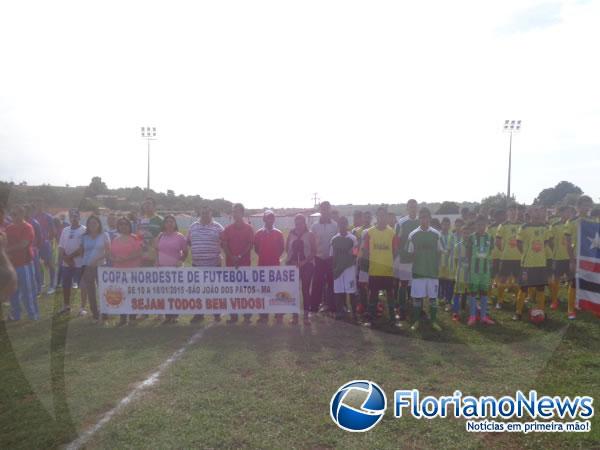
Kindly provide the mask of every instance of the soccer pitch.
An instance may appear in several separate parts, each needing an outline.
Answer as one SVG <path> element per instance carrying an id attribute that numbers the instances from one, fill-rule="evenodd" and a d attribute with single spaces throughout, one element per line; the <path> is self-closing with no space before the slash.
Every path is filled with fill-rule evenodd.
<path id="1" fill-rule="evenodd" d="M 498 325 L 485 328 L 452 323 L 448 314 L 440 314 L 443 333 L 433 333 L 426 324 L 417 332 L 373 330 L 319 316 L 310 326 L 217 324 L 207 319 L 204 324 L 193 326 L 186 317 L 174 326 L 161 326 L 151 316 L 134 327 L 94 326 L 88 318 L 53 318 L 51 312 L 61 299 L 60 295 L 39 299 L 43 318 L 40 322 L 2 323 L 2 358 L 0 364 L 2 409 L 1 413 L 0 448 L 46 448 L 66 446 L 95 425 L 200 330 L 205 329 L 179 358 L 161 372 L 159 380 L 136 395 L 83 443 L 84 448 L 539 448 L 593 448 L 600 443 L 599 419 L 593 417 L 591 433 L 466 433 L 464 419 L 393 419 L 390 404 L 381 424 L 365 434 L 348 433 L 337 428 L 329 416 L 329 399 L 340 386 L 353 379 L 373 380 L 389 393 L 396 389 L 418 389 L 430 395 L 451 395 L 456 389 L 470 395 L 514 395 L 516 390 L 536 389 L 540 394 L 599 397 L 600 331 L 596 318 L 581 313 L 577 321 L 568 323 L 564 309 L 549 312 L 549 319 L 541 326 L 510 320 L 511 310 L 495 311 Z"/>

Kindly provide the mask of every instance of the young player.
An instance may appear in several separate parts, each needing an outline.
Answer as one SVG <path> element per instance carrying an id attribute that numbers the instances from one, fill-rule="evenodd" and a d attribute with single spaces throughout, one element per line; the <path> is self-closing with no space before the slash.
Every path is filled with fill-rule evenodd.
<path id="1" fill-rule="evenodd" d="M 482 324 L 491 325 L 495 323 L 488 315 L 488 294 L 491 282 L 491 257 L 492 251 L 495 245 L 494 240 L 486 230 L 487 221 L 485 217 L 481 215 L 476 218 L 475 226 L 476 230 L 467 240 L 467 253 L 470 264 L 469 271 L 469 313 L 468 326 L 474 326 L 477 320 L 477 301 L 476 297 L 479 296 L 480 304 L 480 319 Z"/>
<path id="2" fill-rule="evenodd" d="M 461 303 L 465 302 L 468 289 L 469 261 L 467 255 L 467 248 L 466 243 L 470 232 L 468 227 L 461 218 L 455 219 L 454 232 L 450 237 L 448 246 L 449 248 L 449 275 L 453 277 L 454 283 L 454 290 L 452 308 L 452 320 L 458 322 L 460 318 Z"/>
<path id="3" fill-rule="evenodd" d="M 518 289 L 518 282 L 521 275 L 521 253 L 518 248 L 517 243 L 517 235 L 521 225 L 519 221 L 519 210 L 515 204 L 508 207 L 507 214 L 508 220 L 499 226 L 496 235 L 496 245 L 500 253 L 500 259 L 498 279 L 498 310 L 502 307 L 506 290 L 512 287 L 517 289 L 517 296 L 523 296 L 520 301 L 524 301 L 524 297 L 525 293 Z"/>
<path id="4" fill-rule="evenodd" d="M 439 286 L 439 264 L 440 256 L 444 249 L 441 242 L 440 232 L 430 227 L 431 214 L 428 208 L 422 208 L 419 212 L 419 226 L 408 235 L 408 246 L 407 250 L 411 256 L 412 262 L 412 276 L 411 295 L 413 299 L 412 322 L 411 330 L 415 331 L 419 327 L 424 298 L 428 298 L 430 305 L 430 316 L 432 328 L 437 331 L 441 331 L 441 327 L 437 322 L 437 301 Z"/>
<path id="5" fill-rule="evenodd" d="M 419 226 L 419 221 L 417 217 L 418 205 L 416 199 L 410 199 L 407 203 L 407 215 L 401 218 L 395 228 L 395 234 L 399 239 L 400 251 L 398 257 L 399 261 L 396 265 L 397 269 L 395 276 L 399 279 L 399 284 L 398 295 L 400 314 L 400 319 L 405 321 L 408 311 L 408 302 L 409 287 L 412 277 L 412 267 L 411 258 L 407 251 L 408 237 L 411 232 Z"/>
<path id="6" fill-rule="evenodd" d="M 498 286 L 499 282 L 498 278 L 500 261 L 501 252 L 497 246 L 495 245 L 496 235 L 500 225 L 506 221 L 506 210 L 495 210 L 491 216 L 493 220 L 492 224 L 488 226 L 487 231 L 491 238 L 493 243 L 494 243 L 491 255 L 492 260 L 491 273 L 491 282 L 488 297 L 492 296 L 493 287 L 496 286 L 498 295 L 499 290 Z M 497 309 L 501 309 L 501 304 L 497 301 L 496 306 Z M 496 301 L 498 298 L 496 295 Z"/>
<path id="7" fill-rule="evenodd" d="M 363 324 L 371 327 L 375 318 L 379 292 L 385 290 L 391 324 L 395 326 L 401 328 L 400 322 L 395 320 L 395 312 L 393 292 L 394 280 L 393 263 L 394 259 L 398 252 L 399 241 L 393 230 L 387 225 L 387 212 L 385 207 L 379 207 L 377 211 L 377 221 L 375 226 L 368 229 L 364 235 L 363 242 L 363 256 L 369 260 L 369 299 L 368 310 L 369 320 Z"/>
<path id="8" fill-rule="evenodd" d="M 454 281 L 449 272 L 449 257 L 450 253 L 449 248 L 449 242 L 451 235 L 450 231 L 451 223 L 449 217 L 444 217 L 441 221 L 441 225 L 440 236 L 444 250 L 441 256 L 440 262 L 439 281 L 440 285 L 439 294 L 439 299 L 446 302 L 446 311 L 448 311 L 451 303 L 453 295 Z"/>
<path id="9" fill-rule="evenodd" d="M 357 283 L 359 298 L 358 300 L 362 310 L 365 311 L 367 308 L 368 299 L 369 263 L 368 257 L 365 257 L 363 249 L 364 236 L 366 232 L 372 225 L 372 213 L 369 211 L 364 211 L 362 218 L 362 225 L 353 229 L 352 234 L 358 239 L 359 255 L 357 259 L 357 273 L 358 271 Z"/>
<path id="10" fill-rule="evenodd" d="M 529 212 L 530 223 L 524 224 L 519 230 L 517 238 L 517 242 L 518 248 L 522 255 L 521 263 L 522 271 L 520 282 L 521 292 L 524 294 L 528 288 L 535 288 L 535 299 L 537 309 L 545 311 L 545 287 L 548 283 L 547 259 L 546 248 L 549 236 L 547 228 L 545 224 L 545 211 L 538 207 L 532 207 Z M 524 295 L 517 298 L 516 312 L 513 320 L 520 320 L 522 316 L 524 304 Z"/>
<path id="11" fill-rule="evenodd" d="M 568 319 L 573 321 L 576 317 L 575 305 L 576 299 L 576 289 L 575 280 L 577 251 L 577 247 L 579 230 L 579 225 L 582 220 L 588 217 L 589 213 L 593 206 L 593 200 L 588 195 L 583 195 L 578 198 L 576 205 L 577 215 L 574 219 L 568 221 L 565 232 L 566 243 L 570 261 L 570 270 L 573 275 L 568 292 Z"/>
<path id="12" fill-rule="evenodd" d="M 572 208 L 568 206 L 563 206 L 558 209 L 558 219 L 550 226 L 549 233 L 549 247 L 551 250 L 552 265 L 550 287 L 551 295 L 551 309 L 556 310 L 559 305 L 558 295 L 561 279 L 565 279 L 570 282 L 572 278 L 570 267 L 570 261 L 566 235 L 569 220 L 572 220 Z"/>
<path id="13" fill-rule="evenodd" d="M 356 257 L 358 253 L 358 241 L 354 235 L 348 231 L 348 222 L 346 216 L 341 216 L 338 220 L 338 225 L 339 233 L 332 238 L 330 252 L 333 262 L 333 271 L 334 281 L 333 286 L 336 305 L 335 316 L 337 320 L 343 319 L 346 309 L 346 296 L 350 295 L 352 315 L 355 322 L 357 318 L 356 313 Z"/>

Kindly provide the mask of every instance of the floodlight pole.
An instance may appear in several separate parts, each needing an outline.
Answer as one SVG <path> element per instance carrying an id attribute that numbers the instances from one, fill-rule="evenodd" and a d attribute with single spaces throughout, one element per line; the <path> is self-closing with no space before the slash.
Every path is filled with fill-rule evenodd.
<path id="1" fill-rule="evenodd" d="M 509 143 L 509 153 L 508 168 L 507 191 L 507 204 L 510 200 L 511 196 L 511 181 L 512 159 L 512 141 L 513 133 L 520 131 L 521 127 L 521 120 L 505 120 L 504 127 L 504 132 L 510 132 Z"/>
<path id="2" fill-rule="evenodd" d="M 156 140 L 156 127 L 141 127 L 141 137 L 147 140 L 147 191 L 150 191 L 150 140 Z"/>
<path id="3" fill-rule="evenodd" d="M 508 176 L 507 195 L 507 199 L 510 199 L 511 195 L 511 174 L 512 152 L 512 131 L 510 132 L 509 147 L 509 151 L 508 172 Z M 148 158 L 149 160 L 149 155 Z"/>

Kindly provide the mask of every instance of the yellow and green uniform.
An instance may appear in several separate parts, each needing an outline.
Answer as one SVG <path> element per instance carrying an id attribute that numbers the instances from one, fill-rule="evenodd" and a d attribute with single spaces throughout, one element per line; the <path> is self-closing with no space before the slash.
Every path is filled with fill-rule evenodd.
<path id="1" fill-rule="evenodd" d="M 500 259 L 503 261 L 521 261 L 521 254 L 517 245 L 519 228 L 521 228 L 521 224 L 517 223 L 505 222 L 499 226 L 496 235 L 496 237 L 501 239 Z"/>
<path id="2" fill-rule="evenodd" d="M 537 307 L 543 310 L 545 306 L 545 297 L 544 286 L 548 284 L 547 255 L 546 249 L 549 238 L 549 231 L 545 224 L 525 224 L 520 229 L 518 235 L 518 242 L 522 245 L 523 253 L 521 262 L 522 270 L 521 288 L 523 293 L 529 287 L 534 287 L 538 289 L 535 292 Z M 517 307 L 517 313 L 521 315 L 523 307 L 522 296 L 518 298 Z"/>
<path id="3" fill-rule="evenodd" d="M 468 236 L 460 236 L 454 233 L 450 236 L 448 246 L 449 250 L 448 261 L 448 271 L 449 275 L 454 277 L 455 282 L 455 286 L 454 290 L 455 294 L 465 294 L 468 292 L 469 272 L 469 262 L 467 252 L 467 244 Z"/>
<path id="4" fill-rule="evenodd" d="M 449 271 L 449 243 L 451 235 L 450 232 L 447 234 L 440 233 L 440 238 L 442 245 L 444 249 L 442 252 L 440 259 L 439 272 L 439 279 L 447 279 L 451 280 L 452 278 Z"/>
<path id="5" fill-rule="evenodd" d="M 489 226 L 488 225 L 487 232 L 488 234 L 492 240 L 493 246 L 493 248 L 491 252 L 491 259 L 494 260 L 500 259 L 501 255 L 501 251 L 499 250 L 495 244 L 495 241 L 500 224 L 493 224 Z"/>
<path id="6" fill-rule="evenodd" d="M 474 293 L 485 292 L 487 295 L 491 282 L 491 256 L 494 245 L 494 240 L 487 232 L 481 235 L 474 233 L 467 239 L 467 249 L 470 257 L 469 272 L 469 280 L 470 292 Z"/>

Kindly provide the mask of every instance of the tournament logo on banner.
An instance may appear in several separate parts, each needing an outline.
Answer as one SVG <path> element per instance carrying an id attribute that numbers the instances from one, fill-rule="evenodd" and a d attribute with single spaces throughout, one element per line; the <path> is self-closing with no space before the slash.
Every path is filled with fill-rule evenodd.
<path id="1" fill-rule="evenodd" d="M 269 267 L 214 268 L 187 267 L 177 268 L 162 267 L 121 269 L 110 267 L 99 267 L 99 287 L 100 309 L 103 314 L 205 314 L 258 313 L 300 313 L 299 270 L 294 266 L 273 266 Z"/>
<path id="2" fill-rule="evenodd" d="M 600 316 L 600 223 L 585 220 L 581 220 L 580 223 L 578 243 L 577 278 L 577 303 L 579 308 L 583 310 L 589 310 Z"/>

